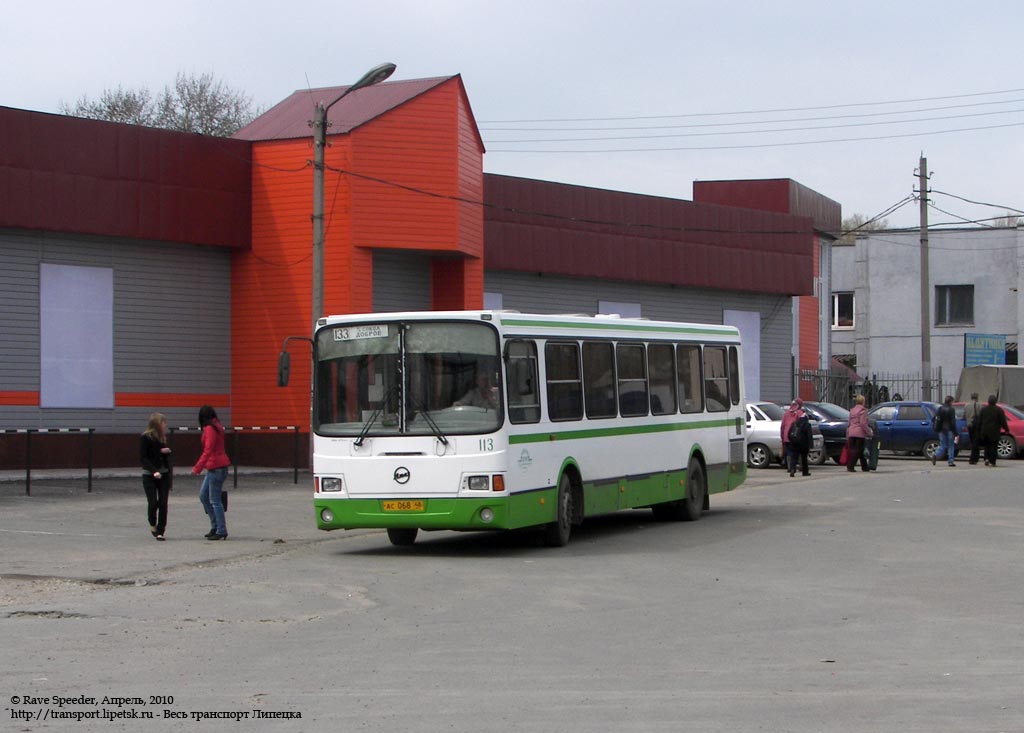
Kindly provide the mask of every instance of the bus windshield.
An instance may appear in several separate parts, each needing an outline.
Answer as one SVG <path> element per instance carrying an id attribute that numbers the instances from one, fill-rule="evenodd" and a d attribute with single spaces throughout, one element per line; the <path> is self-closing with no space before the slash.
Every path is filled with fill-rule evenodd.
<path id="1" fill-rule="evenodd" d="M 469 434 L 493 432 L 502 424 L 502 410 L 498 333 L 491 325 L 474 322 L 384 322 L 329 326 L 317 332 L 312 426 L 319 435 L 346 437 L 372 436 Z"/>

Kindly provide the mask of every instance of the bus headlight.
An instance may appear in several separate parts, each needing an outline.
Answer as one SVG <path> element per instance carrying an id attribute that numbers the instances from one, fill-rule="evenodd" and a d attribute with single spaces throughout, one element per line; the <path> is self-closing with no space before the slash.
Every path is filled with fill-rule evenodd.
<path id="1" fill-rule="evenodd" d="M 320 477 L 320 492 L 340 492 L 344 490 L 344 482 L 342 477 Z"/>
<path id="2" fill-rule="evenodd" d="M 482 521 L 486 523 L 490 523 L 494 518 L 494 513 L 492 509 L 489 508 L 485 508 L 480 511 L 480 517 Z"/>
<path id="3" fill-rule="evenodd" d="M 489 477 L 485 475 L 480 476 L 467 476 L 467 486 L 469 490 L 478 491 L 488 491 L 490 487 Z"/>
<path id="4" fill-rule="evenodd" d="M 333 522 L 334 518 L 333 512 L 329 508 L 325 508 L 321 510 L 321 518 L 324 523 L 329 524 Z"/>

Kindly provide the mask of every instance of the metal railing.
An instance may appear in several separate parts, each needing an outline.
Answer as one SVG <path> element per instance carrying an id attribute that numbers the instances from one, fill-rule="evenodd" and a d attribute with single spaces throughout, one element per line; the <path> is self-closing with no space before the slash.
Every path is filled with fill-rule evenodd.
<path id="1" fill-rule="evenodd" d="M 32 434 L 58 433 L 63 434 L 87 433 L 87 492 L 92 492 L 93 474 L 93 443 L 92 439 L 96 428 L 25 428 L 23 429 L 6 429 L 0 430 L 0 434 L 22 434 L 26 435 L 25 446 L 25 486 L 26 496 L 31 496 L 32 452 Z"/>
<path id="2" fill-rule="evenodd" d="M 33 470 L 43 470 L 33 466 L 33 435 L 46 434 L 86 434 L 86 449 L 87 493 L 91 493 L 93 487 L 94 467 L 94 451 L 93 438 L 96 433 L 96 428 L 63 427 L 61 428 L 24 428 L 0 429 L 0 435 L 21 435 L 25 437 L 24 445 L 25 495 L 31 497 L 32 474 Z M 300 426 L 234 426 L 225 429 L 226 434 L 230 434 L 232 443 L 231 454 L 235 457 L 232 461 L 234 488 L 238 487 L 239 449 L 239 435 L 246 433 L 272 433 L 291 432 L 293 436 L 293 483 L 298 484 L 298 477 L 301 454 L 300 446 L 301 436 Z M 193 427 L 168 428 L 168 437 L 176 433 L 200 432 L 201 428 Z"/>
<path id="3" fill-rule="evenodd" d="M 237 489 L 238 481 L 238 461 L 239 449 L 238 440 L 241 433 L 249 432 L 253 433 L 292 432 L 294 436 L 293 447 L 293 483 L 298 484 L 298 477 L 300 454 L 300 426 L 232 426 L 225 429 L 225 434 L 231 436 L 232 444 L 231 455 L 236 457 L 232 459 L 233 477 L 233 486 Z M 193 427 L 168 428 L 169 437 L 175 433 L 201 432 L 203 428 Z"/>
<path id="4" fill-rule="evenodd" d="M 797 374 L 797 394 L 802 396 L 811 393 L 816 401 L 829 402 L 848 408 L 852 406 L 857 395 L 864 395 L 867 407 L 889 401 L 917 401 L 923 399 L 925 381 L 919 373 L 872 373 L 870 377 L 857 382 L 848 373 L 839 373 L 829 370 L 799 370 Z M 945 396 L 956 393 L 956 384 L 942 381 L 942 369 L 938 366 L 927 381 L 931 401 L 942 402 Z"/>

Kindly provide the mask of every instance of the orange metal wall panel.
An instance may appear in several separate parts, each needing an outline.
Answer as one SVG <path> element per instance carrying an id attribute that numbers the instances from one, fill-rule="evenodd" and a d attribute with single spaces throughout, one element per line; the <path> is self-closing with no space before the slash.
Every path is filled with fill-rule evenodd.
<path id="1" fill-rule="evenodd" d="M 369 178 L 352 177 L 352 210 L 353 243 L 357 246 L 438 251 L 460 251 L 458 224 L 458 203 L 453 199 L 459 195 L 459 87 L 456 80 L 452 80 L 388 113 L 371 123 L 353 132 L 353 172 Z"/>
<path id="2" fill-rule="evenodd" d="M 803 296 L 798 298 L 799 316 L 799 347 L 798 368 L 811 370 L 820 369 L 820 354 L 821 350 L 819 326 L 820 308 L 819 296 Z M 813 271 L 816 282 L 820 282 L 820 236 L 815 235 L 813 249 Z M 817 398 L 813 393 L 813 384 L 802 381 L 801 385 L 812 389 L 810 394 L 800 396 L 809 399 Z"/>
<path id="3" fill-rule="evenodd" d="M 464 265 L 463 291 L 461 308 L 483 308 L 483 263 L 484 241 L 483 207 L 480 202 L 484 200 L 483 177 L 483 151 L 480 144 L 475 121 L 472 116 L 467 100 L 461 93 L 458 108 L 459 134 L 458 189 L 461 202 L 457 204 L 459 246 L 462 252 L 472 256 Z"/>
<path id="4" fill-rule="evenodd" d="M 309 336 L 311 329 L 312 227 L 312 168 L 305 163 L 313 157 L 309 141 L 285 141 L 253 144 L 252 245 L 251 251 L 234 253 L 232 263 L 232 415 L 236 424 L 309 424 L 310 351 L 308 343 L 296 342 L 290 346 L 293 354 L 291 387 L 276 388 L 276 358 L 286 336 Z"/>

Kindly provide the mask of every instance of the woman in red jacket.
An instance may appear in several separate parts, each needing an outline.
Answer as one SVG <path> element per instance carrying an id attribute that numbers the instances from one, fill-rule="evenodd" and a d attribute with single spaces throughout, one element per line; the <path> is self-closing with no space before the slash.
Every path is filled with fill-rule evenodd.
<path id="1" fill-rule="evenodd" d="M 192 469 L 192 474 L 199 474 L 205 469 L 207 473 L 201 488 L 199 497 L 204 509 L 211 521 L 211 531 L 205 535 L 207 540 L 223 540 L 227 538 L 226 522 L 222 500 L 222 491 L 227 472 L 227 468 L 231 463 L 224 449 L 224 430 L 212 406 L 204 405 L 199 410 L 199 423 L 202 430 L 202 453 Z"/>

